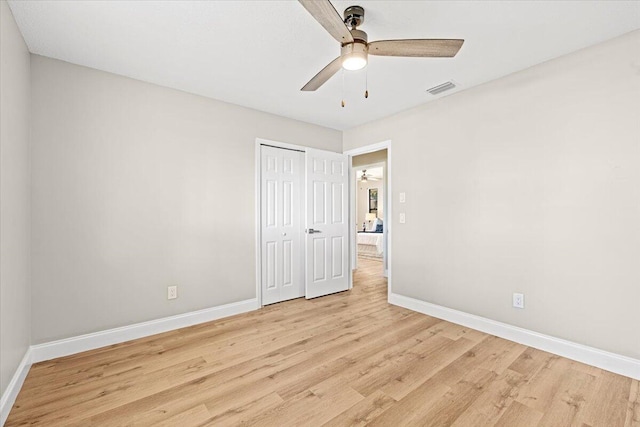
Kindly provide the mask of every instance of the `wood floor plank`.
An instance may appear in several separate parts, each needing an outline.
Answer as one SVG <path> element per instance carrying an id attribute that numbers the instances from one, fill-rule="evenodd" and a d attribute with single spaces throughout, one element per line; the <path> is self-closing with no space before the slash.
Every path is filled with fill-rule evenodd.
<path id="1" fill-rule="evenodd" d="M 570 361 L 555 355 L 548 355 L 548 356 L 542 367 L 522 388 L 517 398 L 519 402 L 544 413 L 549 406 L 560 387 L 564 372 L 571 367 Z"/>
<path id="2" fill-rule="evenodd" d="M 482 395 L 489 384 L 496 379 L 497 375 L 495 372 L 480 368 L 475 368 L 469 372 L 456 384 L 425 414 L 423 419 L 420 421 L 420 425 L 441 426 L 445 425 L 450 426 Z"/>
<path id="3" fill-rule="evenodd" d="M 526 381 L 523 375 L 511 370 L 507 370 L 487 385 L 483 393 L 452 423 L 452 426 L 460 427 L 481 425 L 490 426 L 495 424 L 502 416 L 506 412 L 508 407 L 513 403 L 519 389 Z"/>
<path id="4" fill-rule="evenodd" d="M 323 426 L 325 427 L 354 426 L 362 426 L 366 425 L 393 405 L 396 401 L 391 397 L 378 389 L 366 398 L 342 413 L 332 419 Z"/>
<path id="5" fill-rule="evenodd" d="M 267 426 L 271 425 L 288 426 L 313 425 L 321 425 L 333 418 L 333 413 L 342 413 L 364 399 L 364 397 L 337 378 L 333 381 L 325 382 L 311 388 L 297 395 L 271 410 L 264 413 L 246 423 L 247 426 Z"/>
<path id="6" fill-rule="evenodd" d="M 610 425 L 624 425 L 627 414 L 628 404 L 631 392 L 632 379 L 601 370 L 601 372 L 594 387 L 594 397 L 585 408 L 584 415 L 582 419 L 584 423 L 591 426 Z"/>
<path id="7" fill-rule="evenodd" d="M 386 283 L 380 260 L 360 259 L 353 290 L 312 300 L 299 299 L 267 306 L 260 310 L 37 364 L 30 370 L 5 425 L 67 427 L 259 425 L 379 425 L 534 426 L 538 425 L 640 427 L 640 389 L 637 381 L 457 325 L 388 304 Z"/>
<path id="8" fill-rule="evenodd" d="M 536 427 L 545 413 L 533 409 L 517 401 L 511 403 L 495 425 L 495 427 Z"/>
<path id="9" fill-rule="evenodd" d="M 400 400 L 419 386 L 432 376 L 467 352 L 477 343 L 466 338 L 461 338 L 449 343 L 444 342 L 444 346 L 433 345 L 421 354 L 419 356 L 414 363 L 408 364 L 399 368 L 394 378 L 389 379 L 386 383 L 381 385 L 380 389 L 395 399 Z"/>
<path id="10" fill-rule="evenodd" d="M 89 418 L 91 422 L 98 425 L 117 425 L 117 420 L 125 416 L 136 417 L 140 414 L 155 414 L 154 418 L 145 415 L 144 422 L 152 425 L 152 421 L 158 421 L 164 418 L 164 412 L 180 412 L 200 403 L 205 403 L 211 415 L 217 415 L 225 412 L 237 406 L 243 406 L 269 393 L 269 390 L 260 389 L 254 386 L 273 373 L 290 366 L 297 364 L 306 358 L 306 354 L 302 352 L 297 354 L 272 360 L 258 359 L 227 370 L 221 373 L 217 372 L 171 387 L 164 389 L 102 412 Z M 247 393 L 246 389 L 254 388 L 253 393 Z M 236 378 L 236 381 L 230 381 L 229 378 Z M 244 388 L 239 391 L 240 386 Z"/>
<path id="11" fill-rule="evenodd" d="M 486 336 L 485 339 L 477 344 L 471 349 L 446 366 L 434 375 L 434 379 L 452 387 L 460 381 L 471 370 L 480 368 L 500 374 L 506 370 L 524 351 L 526 347 L 516 343 L 498 338 L 494 336 Z"/>
<path id="12" fill-rule="evenodd" d="M 486 334 L 463 326 L 448 322 L 441 322 L 438 326 L 437 333 L 452 340 L 456 340 L 463 337 L 470 341 L 479 342 L 483 340 L 486 336 Z"/>
<path id="13" fill-rule="evenodd" d="M 425 325 L 419 318 L 414 322 L 405 322 L 380 330 L 378 334 L 371 334 L 365 337 L 355 339 L 349 344 L 327 351 L 328 354 L 322 354 L 309 365 L 305 364 L 292 369 L 288 372 L 283 372 L 274 379 L 280 382 L 276 392 L 286 399 L 299 393 L 306 389 L 335 375 L 356 369 L 358 364 L 363 364 L 390 348 L 403 345 L 410 345 L 415 336 L 423 330 Z"/>
<path id="14" fill-rule="evenodd" d="M 625 427 L 640 427 L 640 381 L 633 381 L 630 392 L 628 407 L 625 422 Z"/>
<path id="15" fill-rule="evenodd" d="M 276 393 L 271 393 L 245 404 L 236 404 L 227 410 L 209 418 L 205 422 L 196 425 L 201 426 L 226 425 L 237 425 L 244 424 L 252 419 L 269 410 L 283 403 L 283 399 Z"/>
<path id="16" fill-rule="evenodd" d="M 549 360 L 554 356 L 550 353 L 528 347 L 508 368 L 513 371 L 521 374 L 528 379 L 529 379 L 545 366 Z"/>
<path id="17" fill-rule="evenodd" d="M 588 404 L 593 403 L 591 397 L 593 393 L 593 387 L 597 378 L 586 373 L 572 369 L 568 369 L 564 374 L 557 392 L 553 398 L 543 417 L 538 425 L 541 427 L 564 426 L 570 426 L 581 427 L 583 423 L 580 417 Z"/>
<path id="18" fill-rule="evenodd" d="M 210 415 L 204 404 L 200 404 L 190 409 L 165 419 L 156 422 L 152 425 L 159 427 L 173 427 L 183 425 L 193 425 L 200 424 L 207 421 Z M 134 423 L 130 425 L 140 426 L 144 424 L 138 422 Z"/>
<path id="19" fill-rule="evenodd" d="M 439 346 L 444 347 L 452 341 L 446 338 L 437 336 L 429 336 L 428 331 L 419 332 L 412 340 L 407 340 L 393 347 L 362 360 L 358 360 L 349 370 L 339 375 L 352 387 L 360 393 L 367 396 L 404 372 L 406 366 L 412 364 L 419 359 L 420 355 L 429 346 Z"/>
<path id="20" fill-rule="evenodd" d="M 366 425 L 376 427 L 381 427 L 403 425 L 403 426 L 414 425 L 420 425 L 422 420 L 424 420 L 426 415 L 443 397 L 450 390 L 449 386 L 430 380 L 428 380 L 415 390 L 400 401 L 377 416 Z"/>

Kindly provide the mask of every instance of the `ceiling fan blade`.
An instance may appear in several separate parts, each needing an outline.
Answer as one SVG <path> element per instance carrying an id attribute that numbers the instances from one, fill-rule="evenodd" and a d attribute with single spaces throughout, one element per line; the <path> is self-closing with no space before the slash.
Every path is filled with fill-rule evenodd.
<path id="1" fill-rule="evenodd" d="M 329 0 L 298 0 L 302 5 L 337 41 L 343 44 L 346 43 L 353 42 L 354 40 L 349 30 L 342 19 Z"/>
<path id="2" fill-rule="evenodd" d="M 324 84 L 328 80 L 337 72 L 341 69 L 342 65 L 342 58 L 339 56 L 331 62 L 326 66 L 311 79 L 306 85 L 301 88 L 302 91 L 314 91 Z"/>
<path id="3" fill-rule="evenodd" d="M 398 40 L 385 40 L 370 42 L 368 53 L 371 55 L 408 57 L 454 57 L 465 41 L 461 39 L 402 39 Z"/>

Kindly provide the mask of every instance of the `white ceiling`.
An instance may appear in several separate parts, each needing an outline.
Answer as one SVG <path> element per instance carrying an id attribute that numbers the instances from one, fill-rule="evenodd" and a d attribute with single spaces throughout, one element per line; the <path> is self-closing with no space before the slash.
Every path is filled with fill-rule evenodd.
<path id="1" fill-rule="evenodd" d="M 341 108 L 342 80 L 340 73 L 315 92 L 299 92 L 302 86 L 339 53 L 339 44 L 295 1 L 118 1 L 8 0 L 31 52 L 304 121 L 339 129 L 347 129 L 435 99 L 426 89 L 452 79 L 460 85 L 453 93 L 640 28 L 640 1 L 384 1 L 366 0 L 332 1 L 339 13 L 353 3 L 366 9 L 365 24 L 360 28 L 368 33 L 370 41 L 397 38 L 465 38 L 465 43 L 455 59 L 370 57 L 368 72 L 369 99 L 364 99 L 365 71 L 344 72 L 346 108 Z"/>

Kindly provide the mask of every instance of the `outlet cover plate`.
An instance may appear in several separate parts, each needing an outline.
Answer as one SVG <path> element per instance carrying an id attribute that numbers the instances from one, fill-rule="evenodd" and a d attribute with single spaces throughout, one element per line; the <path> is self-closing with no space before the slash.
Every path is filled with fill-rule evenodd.
<path id="1" fill-rule="evenodd" d="M 170 286 L 166 289 L 168 289 L 167 299 L 176 299 L 177 297 L 177 286 Z"/>
<path id="2" fill-rule="evenodd" d="M 513 307 L 517 308 L 524 309 L 524 294 L 520 293 L 514 293 L 513 296 Z"/>

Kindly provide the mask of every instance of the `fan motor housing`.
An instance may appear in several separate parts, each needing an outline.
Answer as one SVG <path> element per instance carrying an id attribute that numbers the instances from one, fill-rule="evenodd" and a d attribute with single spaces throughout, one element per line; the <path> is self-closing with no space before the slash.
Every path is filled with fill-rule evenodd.
<path id="1" fill-rule="evenodd" d="M 356 41 L 356 42 L 343 45 L 341 49 L 341 56 L 345 56 L 350 54 L 363 55 L 368 55 L 368 47 L 365 41 L 364 43 L 357 41 Z"/>
<path id="2" fill-rule="evenodd" d="M 356 43 L 357 42 L 366 43 L 368 42 L 368 38 L 367 33 L 361 30 L 355 29 L 351 29 L 350 32 Z"/>

